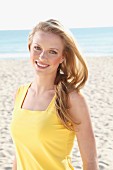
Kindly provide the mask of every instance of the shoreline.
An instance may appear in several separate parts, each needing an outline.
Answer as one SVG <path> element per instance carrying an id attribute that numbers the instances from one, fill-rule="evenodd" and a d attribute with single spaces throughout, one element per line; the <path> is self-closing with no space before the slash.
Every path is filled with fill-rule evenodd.
<path id="1" fill-rule="evenodd" d="M 17 53 L 16 57 L 15 54 L 11 54 L 11 55 L 9 54 L 4 54 L 4 57 L 3 54 L 0 54 L 0 60 L 29 60 L 29 54 L 25 55 L 24 53 L 24 55 L 20 55 L 20 56 L 19 58 Z M 113 55 L 104 55 L 106 56 L 100 55 L 82 55 L 84 59 L 85 58 L 113 58 Z M 15 56 L 11 57 L 9 56 L 13 55 Z"/>
<path id="2" fill-rule="evenodd" d="M 111 170 L 113 167 L 112 154 L 113 156 L 113 125 L 112 121 L 113 117 L 113 80 L 113 73 L 112 69 L 113 63 L 113 57 L 107 57 L 85 57 L 85 60 L 88 66 L 89 74 L 88 83 L 87 81 L 86 85 L 83 90 L 82 90 L 85 96 L 89 106 L 90 107 L 92 123 L 96 140 L 97 146 L 98 158 L 100 170 Z M 13 100 L 14 94 L 17 88 L 21 85 L 25 83 L 29 83 L 33 78 L 33 72 L 31 64 L 30 66 L 29 58 L 24 59 L 20 58 L 21 59 L 11 59 L 6 60 L 6 59 L 0 60 L 0 122 L 0 128 L 1 134 L 0 147 L 1 145 L 0 154 L 0 166 L 1 170 L 7 170 L 5 169 L 11 170 L 14 152 L 14 148 L 10 134 L 9 127 L 11 120 L 12 113 L 13 109 Z M 72 163 L 76 170 L 81 169 L 81 162 L 80 153 L 78 152 L 76 140 L 75 139 L 74 147 L 72 153 Z"/>

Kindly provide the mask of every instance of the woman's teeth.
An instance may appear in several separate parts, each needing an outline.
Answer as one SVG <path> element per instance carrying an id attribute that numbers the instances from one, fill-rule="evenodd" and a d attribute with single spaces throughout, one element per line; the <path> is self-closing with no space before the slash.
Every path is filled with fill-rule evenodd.
<path id="1" fill-rule="evenodd" d="M 47 67 L 49 65 L 44 65 L 37 63 L 37 65 L 43 67 Z"/>
<path id="2" fill-rule="evenodd" d="M 45 68 L 49 66 L 50 65 L 42 64 L 41 64 L 36 61 L 35 63 L 40 67 L 41 67 Z"/>

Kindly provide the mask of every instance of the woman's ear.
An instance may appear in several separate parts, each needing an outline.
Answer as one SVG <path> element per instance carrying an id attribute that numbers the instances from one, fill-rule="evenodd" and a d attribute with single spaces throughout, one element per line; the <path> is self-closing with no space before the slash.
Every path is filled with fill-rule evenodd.
<path id="1" fill-rule="evenodd" d="M 61 59 L 60 64 L 65 60 L 64 55 Z"/>
<path id="2" fill-rule="evenodd" d="M 30 50 L 31 44 L 29 44 L 28 46 L 29 52 Z"/>

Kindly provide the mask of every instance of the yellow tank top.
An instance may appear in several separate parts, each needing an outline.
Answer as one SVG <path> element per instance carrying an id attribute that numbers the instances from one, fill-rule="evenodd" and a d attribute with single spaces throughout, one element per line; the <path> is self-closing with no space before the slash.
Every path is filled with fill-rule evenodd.
<path id="1" fill-rule="evenodd" d="M 71 164 L 71 158 L 70 154 L 72 150 L 73 144 L 74 144 L 75 132 L 67 129 L 64 126 L 61 122 L 56 114 L 55 104 L 54 103 L 55 99 L 55 95 L 49 105 L 45 111 L 33 111 L 25 109 L 22 109 L 21 106 L 24 100 L 31 83 L 26 85 L 22 86 L 18 89 L 15 102 L 12 119 L 10 127 L 12 139 L 15 146 L 17 163 L 17 170 L 74 170 L 73 166 Z"/>

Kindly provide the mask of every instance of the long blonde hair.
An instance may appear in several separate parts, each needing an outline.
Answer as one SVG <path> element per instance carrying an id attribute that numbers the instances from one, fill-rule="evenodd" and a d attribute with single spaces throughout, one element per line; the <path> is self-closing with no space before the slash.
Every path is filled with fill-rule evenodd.
<path id="1" fill-rule="evenodd" d="M 69 31 L 67 31 L 59 21 L 52 19 L 51 19 L 44 22 L 39 22 L 33 29 L 29 35 L 28 41 L 28 45 L 29 51 L 33 40 L 34 34 L 38 31 L 50 32 L 60 36 L 64 43 L 64 49 L 63 54 L 65 57 L 64 61 L 59 65 L 57 72 L 55 81 L 56 89 L 56 100 L 55 104 L 58 116 L 64 125 L 66 127 L 70 130 L 73 130 L 73 124 L 77 125 L 78 124 L 81 122 L 74 121 L 70 115 L 68 111 L 69 108 L 68 103 L 68 99 L 69 93 L 75 90 L 78 92 L 80 91 L 80 90 L 84 85 L 88 77 L 88 70 L 85 62 L 77 47 L 75 40 Z"/>

